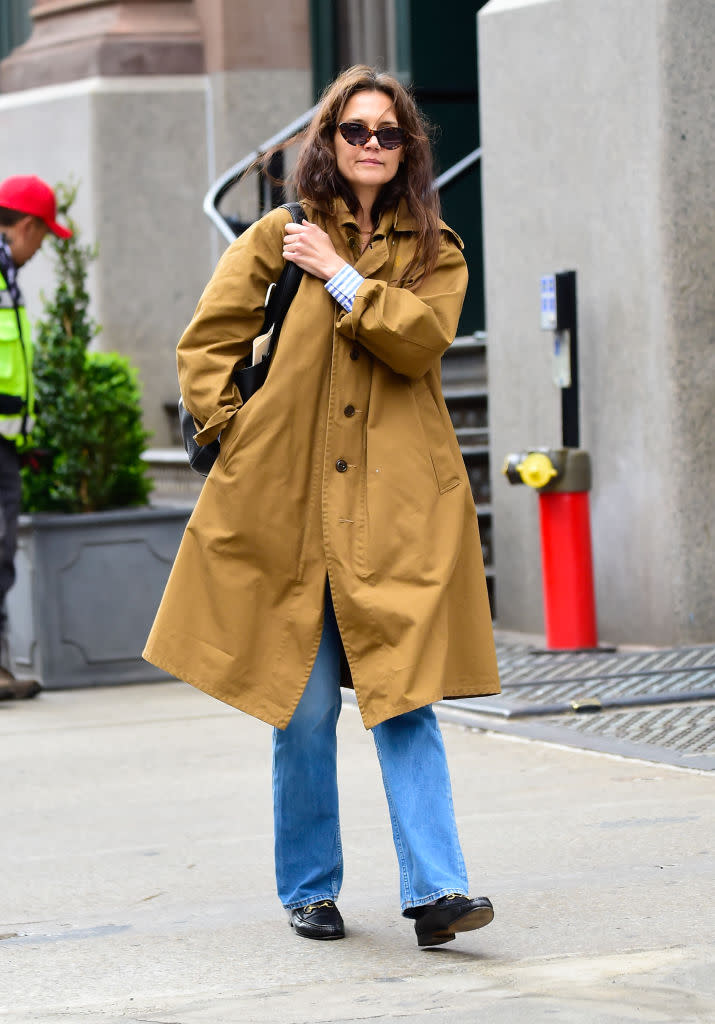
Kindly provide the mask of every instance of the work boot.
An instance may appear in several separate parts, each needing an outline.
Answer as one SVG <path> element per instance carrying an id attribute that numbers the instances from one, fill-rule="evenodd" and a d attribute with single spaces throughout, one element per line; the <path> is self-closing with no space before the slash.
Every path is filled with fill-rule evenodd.
<path id="1" fill-rule="evenodd" d="M 0 665 L 0 700 L 17 699 L 29 699 L 35 697 L 41 690 L 41 686 L 37 681 L 31 680 L 19 680 L 7 669 Z"/>

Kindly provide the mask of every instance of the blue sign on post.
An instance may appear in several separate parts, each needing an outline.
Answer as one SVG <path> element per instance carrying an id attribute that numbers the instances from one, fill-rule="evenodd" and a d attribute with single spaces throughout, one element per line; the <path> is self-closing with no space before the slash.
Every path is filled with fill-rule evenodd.
<path id="1" fill-rule="evenodd" d="M 556 279 L 555 275 L 546 275 L 541 277 L 540 282 L 540 311 L 541 329 L 555 331 L 557 326 L 556 285 Z"/>

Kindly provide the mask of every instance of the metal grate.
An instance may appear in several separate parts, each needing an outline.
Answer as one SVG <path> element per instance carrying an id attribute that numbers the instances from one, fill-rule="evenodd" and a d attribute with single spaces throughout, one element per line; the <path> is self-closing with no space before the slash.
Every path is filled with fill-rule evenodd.
<path id="1" fill-rule="evenodd" d="M 541 716 L 578 712 L 585 713 L 618 708 L 715 700 L 715 672 L 711 672 L 701 683 L 702 689 L 695 689 L 690 679 L 679 681 L 667 676 L 661 677 L 639 691 L 635 691 L 629 678 L 607 685 L 594 682 L 587 684 L 573 683 L 560 687 L 542 687 L 536 691 L 531 690 L 525 695 L 519 693 L 519 699 L 513 699 L 508 694 L 492 697 L 458 698 L 453 701 L 457 706 L 470 707 L 482 715 L 493 715 L 507 718 Z"/>
<path id="2" fill-rule="evenodd" d="M 715 669 L 715 647 L 682 648 L 632 653 L 600 653 L 596 652 L 572 653 L 535 653 L 532 649 L 501 644 L 496 647 L 503 687 L 525 683 L 532 685 L 545 681 L 601 679 L 613 676 L 626 676 L 660 674 L 665 671 L 682 670 Z"/>
<path id="3" fill-rule="evenodd" d="M 500 643 L 496 646 L 503 687 L 501 696 L 443 701 L 441 713 L 473 727 L 511 733 L 529 738 L 705 770 L 715 769 L 715 646 L 624 653 L 588 652 L 553 652 L 550 658 L 525 646 Z"/>
<path id="4" fill-rule="evenodd" d="M 581 673 L 577 671 L 573 656 L 567 655 L 568 663 L 544 669 L 543 665 L 534 665 L 534 655 L 523 655 L 504 666 L 504 659 L 500 659 L 503 692 L 501 696 L 482 698 L 466 698 L 455 701 L 459 706 L 472 707 L 481 714 L 494 715 L 506 718 L 549 715 L 577 711 L 595 711 L 611 708 L 715 699 L 715 661 L 713 650 L 699 648 L 682 651 L 669 651 L 609 658 L 605 671 L 597 672 L 591 656 L 581 661 Z"/>
<path id="5" fill-rule="evenodd" d="M 573 715 L 569 721 L 569 727 L 589 735 L 607 735 L 637 743 L 673 748 L 682 754 L 715 756 L 715 704 L 659 708 L 642 708 L 630 711 L 615 711 L 602 715 Z M 563 721 L 555 718 L 546 720 L 555 724 Z"/>

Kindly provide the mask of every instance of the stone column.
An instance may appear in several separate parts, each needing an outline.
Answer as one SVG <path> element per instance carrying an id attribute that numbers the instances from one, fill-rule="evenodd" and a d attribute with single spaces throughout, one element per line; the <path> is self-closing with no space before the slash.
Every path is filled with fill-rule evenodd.
<path id="1" fill-rule="evenodd" d="M 234 0 L 196 0 L 196 6 L 203 33 L 211 117 L 209 129 L 213 144 L 210 154 L 210 174 L 215 178 L 310 107 L 313 101 L 310 44 L 309 0 L 259 0 L 240 4 Z M 251 182 L 231 193 L 223 207 L 247 219 L 255 215 L 257 190 Z"/>
<path id="2" fill-rule="evenodd" d="M 299 68 L 307 71 L 310 66 L 309 0 L 264 0 L 260 2 L 238 3 L 234 0 L 194 0 L 204 36 L 207 70 L 211 72 L 233 70 L 239 68 Z"/>
<path id="3" fill-rule="evenodd" d="M 31 12 L 34 28 L 29 40 L 0 64 L 0 83 L 3 93 L 97 76 L 114 76 L 195 73 L 203 71 L 203 46 L 200 26 L 193 0 L 37 0 Z"/>

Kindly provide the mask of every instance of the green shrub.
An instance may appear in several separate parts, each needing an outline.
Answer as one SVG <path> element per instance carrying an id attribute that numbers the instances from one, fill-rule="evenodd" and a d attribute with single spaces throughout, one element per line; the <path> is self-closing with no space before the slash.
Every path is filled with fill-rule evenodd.
<path id="1" fill-rule="evenodd" d="M 76 196 L 76 186 L 59 185 L 56 189 L 58 208 L 74 232 L 71 239 L 50 238 L 56 259 L 56 291 L 51 299 L 44 298 L 44 315 L 36 326 L 34 365 L 36 425 L 30 441 L 39 454 L 23 471 L 23 507 L 26 512 L 87 512 L 145 504 L 152 487 L 142 455 L 149 435 L 143 429 L 137 374 L 124 357 L 114 353 L 88 352 L 88 346 L 100 330 L 88 313 L 87 269 L 96 256 L 96 247 L 81 245 L 77 226 L 68 215 Z"/>

